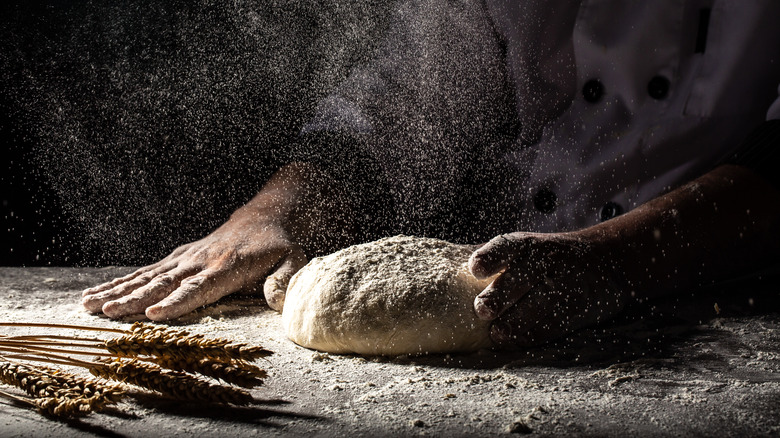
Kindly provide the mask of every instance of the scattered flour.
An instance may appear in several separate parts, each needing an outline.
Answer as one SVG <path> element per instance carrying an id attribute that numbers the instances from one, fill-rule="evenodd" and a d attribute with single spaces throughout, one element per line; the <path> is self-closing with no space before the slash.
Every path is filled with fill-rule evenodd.
<path id="1" fill-rule="evenodd" d="M 664 337 L 668 350 L 647 350 L 647 338 L 657 331 L 638 329 L 635 321 L 583 331 L 581 340 L 566 344 L 578 360 L 552 361 L 545 359 L 562 346 L 516 352 L 482 350 L 478 353 L 382 358 L 317 353 L 286 340 L 280 316 L 266 306 L 262 297 L 234 296 L 168 324 L 212 337 L 231 338 L 270 348 L 275 354 L 256 363 L 270 374 L 264 385 L 251 391 L 256 398 L 268 401 L 265 405 L 227 409 L 175 403 L 142 403 L 131 400 L 119 407 L 129 416 L 91 415 L 78 427 L 46 419 L 33 411 L 0 402 L 0 427 L 7 436 L 82 437 L 87 427 L 101 435 L 190 437 L 275 435 L 280 436 L 399 436 L 422 435 L 491 437 L 530 430 L 537 435 L 602 436 L 777 436 L 780 431 L 779 393 L 780 321 L 777 315 L 721 317 L 716 327 L 712 321 L 695 322 L 682 338 L 669 339 L 669 333 L 680 333 L 680 325 L 661 330 L 657 336 Z M 37 321 L 127 328 L 133 320 L 113 321 L 79 309 L 80 289 L 129 273 L 133 268 L 0 268 L 0 319 L 8 321 Z M 706 312 L 711 312 L 711 301 L 690 298 Z M 28 328 L 7 328 L 3 334 L 32 334 Z M 611 386 L 613 380 L 637 374 L 642 377 Z M 604 350 L 600 356 L 582 354 L 583 349 Z M 638 344 L 646 354 L 627 354 Z M 57 278 L 58 282 L 45 282 L 45 278 Z"/>

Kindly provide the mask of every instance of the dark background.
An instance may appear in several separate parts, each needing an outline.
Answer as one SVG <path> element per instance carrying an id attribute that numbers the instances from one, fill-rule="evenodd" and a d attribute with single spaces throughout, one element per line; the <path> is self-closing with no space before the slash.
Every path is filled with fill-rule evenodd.
<path id="1" fill-rule="evenodd" d="M 324 1 L 154 1 L 148 0 L 80 2 L 51 0 L 1 4 L 0 13 L 0 139 L 2 143 L 0 266 L 142 264 L 155 261 L 179 245 L 206 235 L 253 195 L 276 167 L 287 159 L 289 145 L 319 99 L 345 76 L 350 67 L 366 57 L 388 2 L 362 2 L 358 5 L 339 5 Z"/>

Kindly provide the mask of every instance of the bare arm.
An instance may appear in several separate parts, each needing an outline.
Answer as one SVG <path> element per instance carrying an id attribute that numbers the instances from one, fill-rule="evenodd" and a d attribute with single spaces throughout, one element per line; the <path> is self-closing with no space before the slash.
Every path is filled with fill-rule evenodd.
<path id="1" fill-rule="evenodd" d="M 580 232 L 581 238 L 599 243 L 606 259 L 623 272 L 630 288 L 640 297 L 655 297 L 674 290 L 691 288 L 747 273 L 780 261 L 780 192 L 749 169 L 734 165 L 723 165 L 686 185 L 639 207 L 629 213 Z"/>
<path id="2" fill-rule="evenodd" d="M 620 311 L 631 297 L 650 298 L 701 285 L 749 272 L 780 260 L 780 192 L 749 169 L 734 165 L 723 165 L 692 182 L 612 220 L 576 232 L 547 234 L 515 233 L 497 237 L 473 254 L 470 266 L 475 275 L 483 277 L 504 271 L 475 301 L 475 310 L 482 318 L 495 320 L 491 333 L 497 342 L 515 345 L 533 345 L 561 336 L 567 332 L 608 318 Z"/>

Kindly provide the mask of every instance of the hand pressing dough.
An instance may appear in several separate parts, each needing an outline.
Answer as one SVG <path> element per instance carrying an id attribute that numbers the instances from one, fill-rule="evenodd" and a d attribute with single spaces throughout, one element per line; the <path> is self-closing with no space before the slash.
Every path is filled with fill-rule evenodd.
<path id="1" fill-rule="evenodd" d="M 354 353 L 366 355 L 389 355 L 473 351 L 493 345 L 489 337 L 489 322 L 478 319 L 473 309 L 474 299 L 492 280 L 478 280 L 467 271 L 467 261 L 472 251 L 467 247 L 436 239 L 396 236 L 347 248 L 325 257 L 313 259 L 290 280 L 283 311 L 283 324 L 289 338 L 301 346 L 331 353 Z"/>

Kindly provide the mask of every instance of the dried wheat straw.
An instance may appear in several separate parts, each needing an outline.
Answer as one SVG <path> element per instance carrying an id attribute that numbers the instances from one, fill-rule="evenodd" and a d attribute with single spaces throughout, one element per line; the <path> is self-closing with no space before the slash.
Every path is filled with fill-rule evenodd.
<path id="1" fill-rule="evenodd" d="M 112 356 L 113 354 L 109 352 L 93 351 L 75 350 L 72 348 L 94 348 L 105 349 L 105 346 L 101 345 L 95 346 L 91 345 L 67 343 L 50 343 L 44 344 L 50 346 L 44 346 L 34 343 L 27 343 L 23 341 L 0 341 L 0 351 L 5 352 L 17 352 L 34 354 L 51 353 L 61 353 L 81 355 L 100 356 Z"/>
<path id="2" fill-rule="evenodd" d="M 50 323 L 39 323 L 17 322 L 0 322 L 0 326 L 15 327 L 36 327 L 49 328 L 68 329 L 81 330 L 105 332 L 120 333 L 126 333 L 126 330 L 101 327 L 97 327 L 77 325 Z"/>

